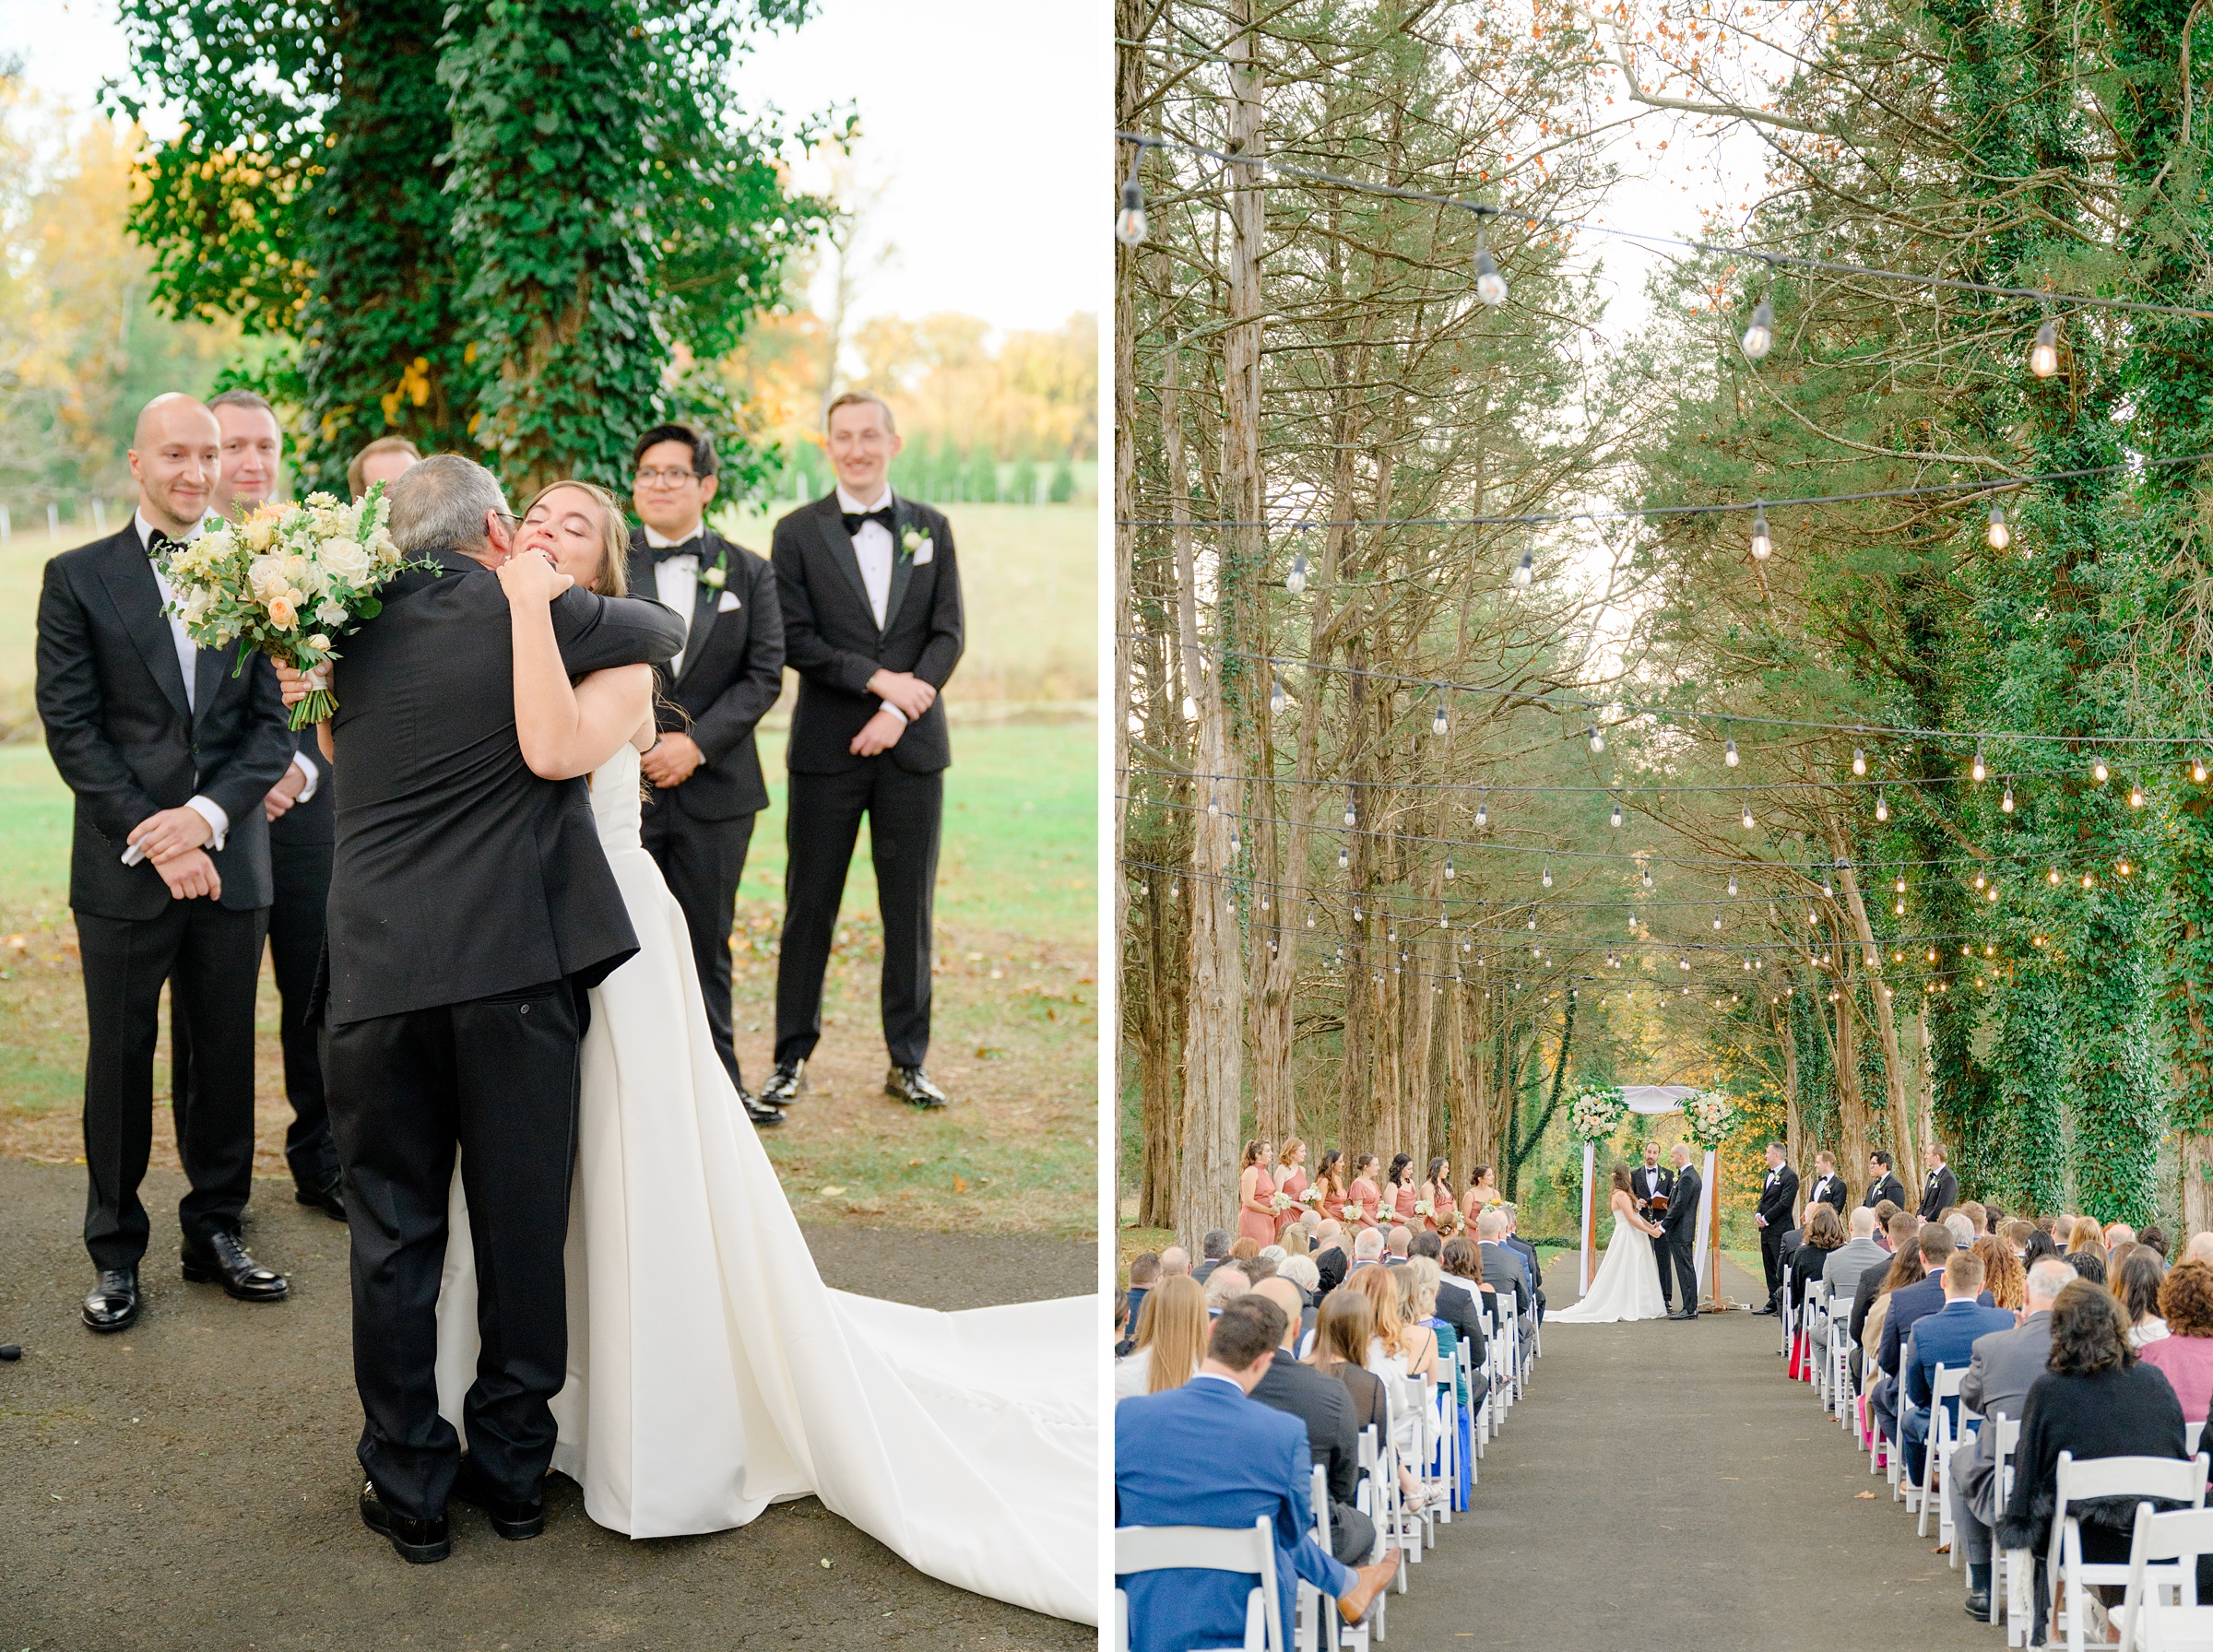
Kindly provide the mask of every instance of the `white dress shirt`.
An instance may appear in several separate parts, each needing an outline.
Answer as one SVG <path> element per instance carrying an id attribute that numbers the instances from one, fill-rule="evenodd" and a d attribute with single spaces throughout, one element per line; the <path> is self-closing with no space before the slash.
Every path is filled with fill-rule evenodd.
<path id="1" fill-rule="evenodd" d="M 689 627 L 697 594 L 699 558 L 695 551 L 662 560 L 655 564 L 656 596 L 659 601 L 680 616 Z M 649 549 L 680 545 L 702 536 L 704 524 L 695 523 L 689 531 L 673 537 L 663 536 L 649 526 L 643 530 Z M 669 661 L 671 678 L 680 676 L 684 652 L 680 650 Z"/>
<path id="2" fill-rule="evenodd" d="M 887 623 L 890 587 L 895 551 L 893 535 L 881 522 L 864 522 L 858 531 L 851 537 L 863 582 L 880 633 Z M 863 503 L 839 484 L 835 491 L 840 513 L 853 515 L 893 506 L 893 495 L 887 483 L 875 502 Z M 886 701 L 882 706 L 905 722 L 905 714 Z"/>
<path id="3" fill-rule="evenodd" d="M 183 620 L 174 612 L 175 595 L 160 563 L 152 560 L 149 553 L 149 565 L 156 580 L 180 665 L 189 713 L 196 715 L 196 644 L 191 640 Z M 226 810 L 205 796 L 195 794 L 184 804 L 206 819 L 212 832 L 207 847 L 219 851 L 225 844 L 230 822 Z M 142 550 L 149 545 L 155 529 L 141 511 L 135 513 L 135 523 Z M 144 852 L 135 844 L 127 845 L 120 857 L 124 865 L 135 865 L 145 858 Z M 196 522 L 181 538 L 184 543 L 197 537 L 202 524 Z"/>

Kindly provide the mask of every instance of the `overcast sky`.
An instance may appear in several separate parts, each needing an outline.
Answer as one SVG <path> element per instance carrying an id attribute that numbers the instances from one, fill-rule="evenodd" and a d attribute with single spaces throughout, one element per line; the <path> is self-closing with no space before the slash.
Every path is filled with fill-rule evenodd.
<path id="1" fill-rule="evenodd" d="M 744 94 L 793 113 L 841 102 L 859 111 L 865 137 L 851 165 L 860 183 L 882 186 L 868 221 L 870 241 L 894 249 L 887 261 L 862 258 L 873 270 L 858 296 L 858 313 L 964 312 L 1003 329 L 1056 327 L 1075 311 L 1100 312 L 1109 270 L 1111 192 L 1106 188 L 1109 44 L 1102 6 L 1073 0 L 822 0 L 813 22 L 766 43 L 740 71 Z M 33 86 L 89 110 L 101 80 L 122 71 L 124 54 L 113 0 L 0 0 L 0 52 L 22 54 Z M 801 184 L 820 188 L 824 177 L 802 171 Z"/>

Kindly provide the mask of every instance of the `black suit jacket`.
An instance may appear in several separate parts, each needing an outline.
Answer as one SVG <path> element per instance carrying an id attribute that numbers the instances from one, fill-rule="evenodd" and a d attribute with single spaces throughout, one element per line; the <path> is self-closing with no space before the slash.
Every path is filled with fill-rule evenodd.
<path id="1" fill-rule="evenodd" d="M 1924 1223 L 1937 1221 L 1944 1211 L 1959 1203 L 1956 1176 L 1947 1165 L 1940 1168 L 1923 1185 L 1923 1195 L 1918 1210 Z"/>
<path id="2" fill-rule="evenodd" d="M 1655 1194 L 1671 1198 L 1675 1179 L 1673 1170 L 1665 1165 L 1651 1169 L 1639 1165 L 1631 1170 L 1632 1195 L 1641 1213 Z"/>
<path id="3" fill-rule="evenodd" d="M 1808 1195 L 1808 1203 L 1820 1202 L 1828 1204 L 1840 1217 L 1850 1209 L 1848 1188 L 1841 1176 L 1833 1173 L 1826 1176 L 1817 1178 Z"/>
<path id="4" fill-rule="evenodd" d="M 1799 1185 L 1798 1174 L 1786 1163 L 1776 1172 L 1771 1185 L 1763 1180 L 1763 1189 L 1757 1207 L 1757 1214 L 1766 1219 L 1766 1229 L 1780 1238 L 1790 1223 Z"/>
<path id="5" fill-rule="evenodd" d="M 586 780 L 545 781 L 527 768 L 515 732 L 508 604 L 495 575 L 458 551 L 437 551 L 438 572 L 408 571 L 384 588 L 382 613 L 349 637 L 333 674 L 337 830 L 328 914 L 328 1018 L 334 1025 L 476 999 L 564 978 L 593 985 L 637 950 L 623 902 L 599 845 Z M 574 587 L 553 601 L 552 617 L 563 660 L 573 673 L 669 659 L 684 641 L 681 620 L 656 601 L 606 598 Z"/>
<path id="6" fill-rule="evenodd" d="M 1675 1246 L 1696 1248 L 1696 1221 L 1703 1181 L 1696 1169 L 1686 1166 L 1675 1176 L 1675 1192 L 1671 1195 L 1669 1207 L 1661 1219 L 1663 1242 Z"/>
<path id="7" fill-rule="evenodd" d="M 336 816 L 332 767 L 320 751 L 313 727 L 297 731 L 294 749 L 316 768 L 318 776 L 314 796 L 304 802 L 298 802 L 269 826 L 270 841 L 277 845 L 328 845 L 335 840 Z"/>
<path id="8" fill-rule="evenodd" d="M 800 678 L 787 750 L 787 767 L 796 773 L 835 773 L 866 761 L 849 752 L 850 742 L 882 702 L 866 686 L 878 668 L 911 673 L 942 690 L 964 650 L 964 620 L 953 538 L 946 517 L 930 506 L 898 498 L 886 625 L 879 630 L 834 492 L 786 514 L 774 528 L 771 555 L 782 605 L 785 658 Z M 943 770 L 952 761 L 942 696 L 901 735 L 888 754 L 904 769 L 919 773 Z M 918 564 L 901 543 L 909 528 L 929 535 L 933 546 L 931 561 Z"/>
<path id="9" fill-rule="evenodd" d="M 1894 1174 L 1887 1174 L 1870 1186 L 1862 1201 L 1864 1207 L 1872 1209 L 1887 1198 L 1898 1205 L 1900 1210 L 1906 1209 L 1904 1187 Z"/>
<path id="10" fill-rule="evenodd" d="M 1482 1312 L 1476 1301 L 1477 1287 L 1450 1276 L 1442 1276 L 1439 1281 L 1437 1299 L 1437 1316 L 1453 1328 L 1462 1339 L 1470 1344 L 1471 1358 L 1479 1367 L 1485 1356 L 1486 1342 Z"/>
<path id="11" fill-rule="evenodd" d="M 168 888 L 151 864 L 122 865 L 128 833 L 148 817 L 203 795 L 226 811 L 230 825 L 223 849 L 208 851 L 221 881 L 220 905 L 236 911 L 266 907 L 272 900 L 268 827 L 261 806 L 266 794 L 290 765 L 295 747 L 274 670 L 255 653 L 234 677 L 231 653 L 197 649 L 191 702 L 149 560 L 133 522 L 113 536 L 57 555 L 46 562 L 38 614 L 36 702 L 54 766 L 75 795 L 69 902 L 77 911 L 124 920 L 151 920 L 172 904 Z"/>
<path id="12" fill-rule="evenodd" d="M 1355 1499 L 1358 1460 L 1358 1434 L 1351 1394 L 1344 1384 L 1296 1361 L 1287 1350 L 1278 1349 L 1270 1367 L 1252 1390 L 1250 1398 L 1300 1419 L 1307 1427 L 1312 1462 L 1323 1468 L 1333 1503 L 1352 1504 Z"/>
<path id="13" fill-rule="evenodd" d="M 766 560 L 706 528 L 699 550 L 700 573 L 720 569 L 726 583 L 718 589 L 704 576 L 698 581 L 680 670 L 672 674 L 667 663 L 656 665 L 657 726 L 661 731 L 683 731 L 698 744 L 704 760 L 681 785 L 651 792 L 652 807 L 672 802 L 687 815 L 702 821 L 725 821 L 765 808 L 768 799 L 755 745 L 755 726 L 780 696 L 785 652 L 782 614 L 775 572 Z M 656 596 L 655 565 L 642 529 L 632 533 L 628 581 L 633 596 L 650 598 Z"/>

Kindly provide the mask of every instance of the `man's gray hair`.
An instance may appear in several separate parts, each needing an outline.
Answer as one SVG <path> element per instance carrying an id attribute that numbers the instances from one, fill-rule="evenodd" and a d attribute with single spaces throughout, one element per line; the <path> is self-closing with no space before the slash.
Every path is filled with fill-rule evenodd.
<path id="1" fill-rule="evenodd" d="M 1361 1231 L 1355 1241 L 1354 1255 L 1355 1260 L 1374 1260 L 1379 1258 L 1384 1253 L 1384 1238 L 1379 1229 L 1367 1228 Z"/>
<path id="2" fill-rule="evenodd" d="M 1202 1236 L 1201 1242 L 1202 1257 L 1207 1259 L 1215 1259 L 1226 1257 L 1232 1244 L 1232 1237 L 1226 1230 L 1217 1228 L 1206 1232 Z"/>
<path id="3" fill-rule="evenodd" d="M 1944 1225 L 1950 1233 L 1958 1248 L 1964 1250 L 1970 1248 L 1977 1236 L 1971 1219 L 1956 1211 L 1945 1220 Z"/>
<path id="4" fill-rule="evenodd" d="M 1319 1268 L 1309 1256 L 1290 1256 L 1278 1267 L 1278 1277 L 1295 1282 L 1309 1292 L 1317 1289 L 1320 1283 Z"/>
<path id="5" fill-rule="evenodd" d="M 1232 1298 L 1245 1294 L 1250 1288 L 1251 1282 L 1248 1275 L 1240 1268 L 1225 1265 L 1211 1273 L 1204 1288 L 1210 1307 L 1219 1307 Z"/>
<path id="6" fill-rule="evenodd" d="M 1508 1230 L 1508 1219 L 1503 1210 L 1497 1207 L 1485 1210 L 1477 1220 L 1478 1235 L 1485 1240 L 1494 1240 L 1503 1235 Z"/>
<path id="7" fill-rule="evenodd" d="M 1863 1205 L 1853 1210 L 1849 1218 L 1851 1235 L 1855 1238 L 1871 1237 L 1875 1234 L 1876 1227 L 1876 1212 L 1872 1207 Z"/>
<path id="8" fill-rule="evenodd" d="M 2028 1297 L 2046 1302 L 2052 1302 L 2065 1285 L 2077 1278 L 2077 1271 L 2072 1265 L 2059 1258 L 2048 1257 L 2041 1259 L 2027 1272 L 2025 1291 Z"/>
<path id="9" fill-rule="evenodd" d="M 412 557 L 439 549 L 469 550 L 487 540 L 486 513 L 508 513 L 508 504 L 498 481 L 487 468 L 457 454 L 433 454 L 410 467 L 388 487 L 389 514 L 386 527 L 399 549 Z"/>

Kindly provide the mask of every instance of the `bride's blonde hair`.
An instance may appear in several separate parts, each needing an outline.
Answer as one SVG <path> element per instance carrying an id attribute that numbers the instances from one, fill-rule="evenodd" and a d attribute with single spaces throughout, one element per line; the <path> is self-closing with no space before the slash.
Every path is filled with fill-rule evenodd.
<path id="1" fill-rule="evenodd" d="M 620 597 L 628 596 L 628 531 L 621 505 L 609 490 L 582 479 L 565 478 L 549 484 L 532 498 L 522 514 L 524 518 L 554 490 L 570 488 L 586 495 L 598 510 L 601 542 L 600 567 L 590 587 L 601 596 Z"/>

